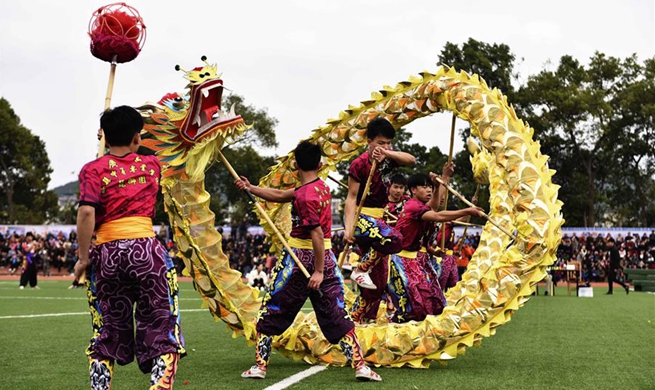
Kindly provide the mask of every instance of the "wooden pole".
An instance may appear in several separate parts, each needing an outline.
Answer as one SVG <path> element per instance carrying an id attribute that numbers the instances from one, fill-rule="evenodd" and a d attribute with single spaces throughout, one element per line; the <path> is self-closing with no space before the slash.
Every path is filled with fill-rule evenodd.
<path id="1" fill-rule="evenodd" d="M 465 226 L 465 228 L 462 234 L 462 235 L 455 246 L 457 247 L 458 246 L 462 243 L 466 236 L 467 230 L 469 226 L 480 226 L 478 225 L 468 223 L 469 220 L 470 222 L 470 216 L 468 216 L 467 219 L 467 223 L 460 223 Z M 473 197 L 477 198 L 479 191 L 480 187 L 480 183 L 476 186 L 476 190 Z M 455 221 L 453 222 L 457 223 L 460 221 Z"/>
<path id="2" fill-rule="evenodd" d="M 116 70 L 116 64 L 117 56 L 115 55 L 111 63 L 110 72 L 107 90 L 105 100 L 104 110 L 106 110 L 110 107 L 113 90 L 115 76 Z M 106 144 L 104 132 L 102 132 L 99 144 L 97 157 L 102 157 L 105 153 Z"/>
<path id="3" fill-rule="evenodd" d="M 452 117 L 451 126 L 450 148 L 449 149 L 448 163 L 450 164 L 452 161 L 454 145 L 455 136 L 456 114 L 453 113 Z M 442 222 L 441 231 L 441 243 L 440 245 L 441 249 L 445 251 L 445 238 L 446 224 Z M 448 199 L 449 197 L 447 192 L 444 201 L 443 209 L 447 211 L 448 203 Z"/>
<path id="4" fill-rule="evenodd" d="M 355 233 L 354 232 L 356 228 L 358 222 L 359 216 L 363 208 L 364 202 L 368 194 L 374 173 L 377 168 L 377 160 L 373 160 L 369 174 L 364 189 L 360 202 L 357 207 L 351 227 L 351 232 Z M 344 263 L 347 259 L 349 257 L 352 245 L 350 242 L 347 242 L 345 247 L 339 257 L 338 261 L 338 265 L 341 269 Z"/>
<path id="5" fill-rule="evenodd" d="M 478 207 L 473 204 L 451 187 L 438 177 L 434 177 L 438 182 L 443 185 L 452 193 L 462 201 L 470 207 Z M 509 236 L 517 242 L 519 237 L 511 233 L 507 230 L 501 226 L 495 221 L 489 217 L 489 215 L 483 212 L 483 217 L 503 232 Z"/>
<path id="6" fill-rule="evenodd" d="M 261 205 L 247 188 L 242 191 L 244 191 L 252 203 L 254 203 L 257 209 L 260 214 L 272 228 L 274 232 L 296 264 L 303 273 L 309 280 L 310 277 L 308 271 L 297 257 L 289 245 L 284 236 L 278 229 L 274 222 L 270 218 Z M 240 180 L 240 177 L 220 150 L 217 150 L 218 156 L 227 168 L 228 170 L 236 180 Z"/>

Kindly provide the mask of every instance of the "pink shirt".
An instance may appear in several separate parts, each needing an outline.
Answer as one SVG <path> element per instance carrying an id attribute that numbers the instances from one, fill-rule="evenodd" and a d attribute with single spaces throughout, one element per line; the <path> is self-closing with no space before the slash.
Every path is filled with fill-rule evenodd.
<path id="1" fill-rule="evenodd" d="M 159 189 L 160 167 L 158 159 L 154 156 L 144 156 L 130 153 L 121 157 L 106 155 L 86 164 L 82 169 L 79 175 L 80 188 L 79 205 L 92 205 L 95 209 L 95 229 L 106 222 L 126 217 L 144 216 L 154 218 L 156 197 Z"/>
<path id="2" fill-rule="evenodd" d="M 289 236 L 302 239 L 311 239 L 310 231 L 319 225 L 323 232 L 325 239 L 331 239 L 331 224 L 332 220 L 331 209 L 331 197 L 330 190 L 323 180 L 319 178 L 309 183 L 303 185 L 295 189 L 292 204 L 292 229 Z"/>
<path id="3" fill-rule="evenodd" d="M 421 248 L 421 242 L 424 236 L 428 231 L 433 222 L 425 221 L 421 219 L 424 213 L 431 210 L 430 207 L 414 198 L 410 198 L 406 203 L 399 219 L 396 224 L 396 229 L 400 232 L 402 232 L 403 241 L 402 242 L 402 250 L 417 251 Z"/>
<path id="4" fill-rule="evenodd" d="M 376 171 L 373 176 L 368 194 L 364 203 L 364 207 L 369 207 L 384 208 L 388 202 L 388 197 L 387 192 L 390 185 L 390 175 L 397 164 L 393 161 L 387 158 L 378 164 Z M 363 195 L 364 190 L 372 165 L 369 159 L 370 154 L 368 150 L 351 162 L 348 175 L 360 184 L 359 191 L 357 195 L 357 203 L 358 205 Z"/>

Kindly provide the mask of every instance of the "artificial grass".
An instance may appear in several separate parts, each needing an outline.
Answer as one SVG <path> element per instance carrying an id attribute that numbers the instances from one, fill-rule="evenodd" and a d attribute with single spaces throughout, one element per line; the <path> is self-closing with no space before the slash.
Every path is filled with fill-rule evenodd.
<path id="1" fill-rule="evenodd" d="M 436 363 L 428 370 L 396 369 L 376 369 L 384 378 L 383 383 L 356 383 L 352 369 L 331 368 L 305 379 L 291 389 L 450 389 L 655 389 L 655 295 L 644 293 L 632 293 L 626 296 L 619 287 L 612 296 L 604 295 L 605 289 L 595 288 L 595 298 L 581 298 L 566 295 L 565 288 L 560 288 L 554 297 L 536 296 L 517 312 L 510 323 L 497 329 L 497 335 L 484 339 L 481 348 L 468 348 L 466 354 L 444 365 Z M 83 352 L 91 334 L 89 315 L 72 315 L 59 317 L 0 319 L 0 342 L 4 349 L 0 361 L 0 389 L 88 389 L 86 358 Z M 208 312 L 182 312 L 182 325 L 187 344 L 188 356 L 181 361 L 175 387 L 182 389 L 262 389 L 310 367 L 304 363 L 291 361 L 277 354 L 273 355 L 267 378 L 262 381 L 240 379 L 239 374 L 253 364 L 253 347 L 247 347 L 242 338 L 232 339 L 224 324 L 214 322 Z M 52 313 L 77 313 L 87 311 L 84 290 L 67 290 L 68 282 L 41 281 L 41 290 L 18 290 L 17 283 L 2 281 L 0 285 L 0 316 Z M 116 367 L 112 390 L 147 389 L 150 376 L 141 374 L 135 364 Z M 182 283 L 182 309 L 198 309 L 201 301 L 189 283 Z"/>

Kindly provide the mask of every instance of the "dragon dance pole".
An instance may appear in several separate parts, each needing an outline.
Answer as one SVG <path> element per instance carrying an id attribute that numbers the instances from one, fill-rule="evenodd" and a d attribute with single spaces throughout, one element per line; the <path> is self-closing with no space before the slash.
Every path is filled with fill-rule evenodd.
<path id="1" fill-rule="evenodd" d="M 452 162 L 453 149 L 454 147 L 455 129 L 456 119 L 457 117 L 454 113 L 452 116 L 451 129 L 450 146 L 449 150 L 448 163 Z M 441 227 L 441 241 L 440 245 L 441 249 L 445 251 L 445 239 L 446 223 L 444 222 Z M 447 210 L 448 202 L 449 197 L 447 192 L 445 195 L 443 210 Z"/>
<path id="2" fill-rule="evenodd" d="M 116 70 L 116 64 L 117 56 L 115 55 L 111 62 L 110 73 L 109 78 L 105 100 L 104 110 L 106 110 L 110 107 L 113 90 L 115 76 Z M 100 157 L 104 156 L 106 147 L 106 143 L 104 133 L 105 132 L 101 132 L 101 136 L 99 144 L 97 156 Z"/>
<path id="3" fill-rule="evenodd" d="M 368 194 L 372 180 L 374 174 L 377 167 L 377 160 L 374 159 L 372 163 L 370 172 L 365 185 L 364 191 L 361 198 L 356 210 L 351 228 L 353 235 L 356 228 L 358 222 L 359 216 L 363 208 L 364 202 Z M 347 242 L 346 246 L 340 255 L 338 261 L 338 265 L 341 269 L 345 261 L 347 261 L 351 251 L 352 245 L 350 242 Z"/>
<path id="4" fill-rule="evenodd" d="M 457 197 L 466 204 L 470 207 L 477 207 L 472 203 L 447 184 L 441 179 L 437 176 L 435 176 L 435 180 L 436 180 Z M 501 226 L 495 221 L 491 219 L 489 215 L 483 212 L 483 217 L 486 219 L 504 233 L 511 237 L 513 239 L 518 242 L 518 237 L 507 230 Z"/>
<path id="5" fill-rule="evenodd" d="M 289 245 L 284 236 L 278 229 L 275 224 L 270 218 L 259 202 L 258 203 L 248 188 L 243 190 L 245 192 L 251 202 L 254 203 L 259 213 L 273 229 L 278 238 L 294 261 L 299 268 L 308 279 L 310 278 L 308 271 L 297 257 Z M 220 150 L 217 150 L 218 156 L 231 174 L 236 180 L 240 180 L 240 177 Z"/>

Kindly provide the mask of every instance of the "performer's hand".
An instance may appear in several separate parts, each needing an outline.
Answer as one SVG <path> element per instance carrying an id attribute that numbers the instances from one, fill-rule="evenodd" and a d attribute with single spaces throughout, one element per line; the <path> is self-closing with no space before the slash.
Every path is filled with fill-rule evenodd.
<path id="1" fill-rule="evenodd" d="M 442 171 L 442 177 L 445 182 L 447 178 L 451 178 L 454 173 L 454 163 L 452 162 L 448 162 L 443 166 Z"/>
<path id="2" fill-rule="evenodd" d="M 323 272 L 315 271 L 314 271 L 310 279 L 308 284 L 308 288 L 318 291 L 323 280 L 324 276 L 323 277 Z"/>
<path id="3" fill-rule="evenodd" d="M 356 243 L 355 242 L 353 235 L 349 228 L 345 228 L 344 233 L 344 240 L 349 243 L 352 244 Z"/>
<path id="4" fill-rule="evenodd" d="M 484 218 L 486 215 L 483 209 L 479 207 L 470 207 L 466 209 L 468 214 L 472 216 L 476 216 Z"/>
<path id="5" fill-rule="evenodd" d="M 471 204 L 472 202 L 475 206 L 476 205 L 478 204 L 478 200 L 479 200 L 477 195 L 474 195 L 472 199 L 471 200 Z"/>
<path id="6" fill-rule="evenodd" d="M 249 190 L 251 185 L 247 178 L 243 176 L 240 176 L 240 179 L 235 179 L 234 184 L 241 190 L 247 189 Z"/>
<path id="7" fill-rule="evenodd" d="M 90 260 L 86 259 L 85 260 L 80 258 L 76 263 L 74 267 L 74 275 L 75 279 L 79 279 L 86 271 L 90 264 Z"/>
<path id="8" fill-rule="evenodd" d="M 376 146 L 372 153 L 372 158 L 377 161 L 378 161 L 378 163 L 383 161 L 387 156 L 387 150 L 383 149 L 383 148 L 378 146 L 377 148 Z"/>

